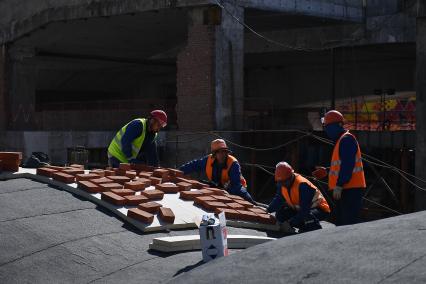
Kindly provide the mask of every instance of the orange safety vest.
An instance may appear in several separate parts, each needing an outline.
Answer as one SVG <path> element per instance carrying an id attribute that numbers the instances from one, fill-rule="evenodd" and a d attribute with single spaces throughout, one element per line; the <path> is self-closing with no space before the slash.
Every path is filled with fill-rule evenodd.
<path id="1" fill-rule="evenodd" d="M 221 179 L 221 185 L 225 187 L 225 189 L 228 185 L 230 181 L 229 175 L 229 171 L 233 163 L 239 161 L 234 157 L 228 154 L 228 158 L 226 162 L 226 166 L 227 167 L 222 170 L 220 181 Z M 212 182 L 212 176 L 214 159 L 211 153 L 208 157 L 206 165 L 206 175 L 210 182 L 211 180 Z M 245 179 L 242 175 L 240 175 L 240 179 L 241 183 L 244 187 L 247 187 L 247 183 Z"/>
<path id="2" fill-rule="evenodd" d="M 337 182 L 341 166 L 341 161 L 339 151 L 340 143 L 343 137 L 347 135 L 351 135 L 356 141 L 358 150 L 357 150 L 355 163 L 351 178 L 348 183 L 343 185 L 343 189 L 358 188 L 366 188 L 366 184 L 363 166 L 361 150 L 359 144 L 354 135 L 353 135 L 347 131 L 341 136 L 335 145 L 333 151 L 330 168 L 329 175 L 329 180 L 328 184 L 329 186 L 329 190 L 333 189 L 337 186 Z"/>
<path id="3" fill-rule="evenodd" d="M 311 208 L 318 208 L 325 212 L 330 213 L 331 211 L 329 206 L 326 200 L 322 194 L 316 186 L 312 184 L 309 180 L 298 174 L 295 174 L 295 179 L 290 189 L 290 195 L 287 187 L 283 186 L 282 185 L 281 192 L 286 202 L 292 209 L 296 210 L 300 210 L 300 183 L 306 183 L 310 187 L 315 190 L 315 194 L 312 200 Z"/>

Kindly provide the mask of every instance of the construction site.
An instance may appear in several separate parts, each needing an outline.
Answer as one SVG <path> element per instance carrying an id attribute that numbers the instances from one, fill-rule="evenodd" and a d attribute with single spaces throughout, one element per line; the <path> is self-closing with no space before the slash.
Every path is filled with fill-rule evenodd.
<path id="1" fill-rule="evenodd" d="M 0 0 L 0 283 L 318 283 L 325 280 L 340 283 L 426 283 L 426 169 L 426 0 L 71 0 Z"/>

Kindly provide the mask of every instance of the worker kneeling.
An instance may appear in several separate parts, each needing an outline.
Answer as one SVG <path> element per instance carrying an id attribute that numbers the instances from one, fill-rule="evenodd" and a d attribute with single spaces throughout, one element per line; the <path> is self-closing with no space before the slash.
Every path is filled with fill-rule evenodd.
<path id="1" fill-rule="evenodd" d="M 208 155 L 202 158 L 191 161 L 183 165 L 179 168 L 185 174 L 189 174 L 195 172 L 205 172 L 209 183 L 213 186 L 224 189 L 231 194 L 237 195 L 252 203 L 255 203 L 251 196 L 246 189 L 247 185 L 246 181 L 242 175 L 240 165 L 237 159 L 230 154 L 230 151 L 223 139 L 217 139 L 211 142 L 211 154 Z"/>
<path id="2" fill-rule="evenodd" d="M 286 162 L 281 162 L 276 165 L 275 176 L 275 180 L 277 183 L 277 192 L 272 202 L 268 205 L 267 210 L 270 213 L 276 212 L 276 217 L 282 228 L 287 231 L 294 232 L 293 227 L 298 228 L 299 232 L 303 232 L 321 229 L 320 222 L 328 217 L 330 210 L 328 203 L 316 186 L 312 184 L 309 180 L 294 172 L 293 168 Z"/>

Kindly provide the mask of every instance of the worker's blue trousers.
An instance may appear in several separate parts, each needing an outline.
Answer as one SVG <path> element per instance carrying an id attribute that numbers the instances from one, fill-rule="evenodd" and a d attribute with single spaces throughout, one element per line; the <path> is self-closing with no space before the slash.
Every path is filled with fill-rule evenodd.
<path id="1" fill-rule="evenodd" d="M 358 223 L 360 221 L 359 217 L 362 206 L 362 200 L 365 190 L 357 188 L 358 189 L 343 189 L 341 199 L 335 202 L 334 214 L 336 218 L 336 225 L 338 226 L 354 224 Z"/>

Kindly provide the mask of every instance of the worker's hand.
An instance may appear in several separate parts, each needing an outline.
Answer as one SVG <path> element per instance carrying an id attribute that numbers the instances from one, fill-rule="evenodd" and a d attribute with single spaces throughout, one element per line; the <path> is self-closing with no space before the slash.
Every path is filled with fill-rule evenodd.
<path id="1" fill-rule="evenodd" d="M 282 232 L 291 233 L 295 233 L 295 229 L 292 227 L 288 221 L 286 221 L 284 222 L 279 224 L 280 228 L 281 233 Z"/>
<path id="2" fill-rule="evenodd" d="M 336 186 L 333 190 L 333 198 L 336 200 L 340 200 L 341 198 L 343 188 L 339 186 Z"/>
<path id="3" fill-rule="evenodd" d="M 317 169 L 312 172 L 312 177 L 313 175 L 316 179 L 320 180 L 326 177 L 327 177 L 328 173 L 327 174 L 327 169 L 324 167 L 317 166 L 316 168 Z"/>

